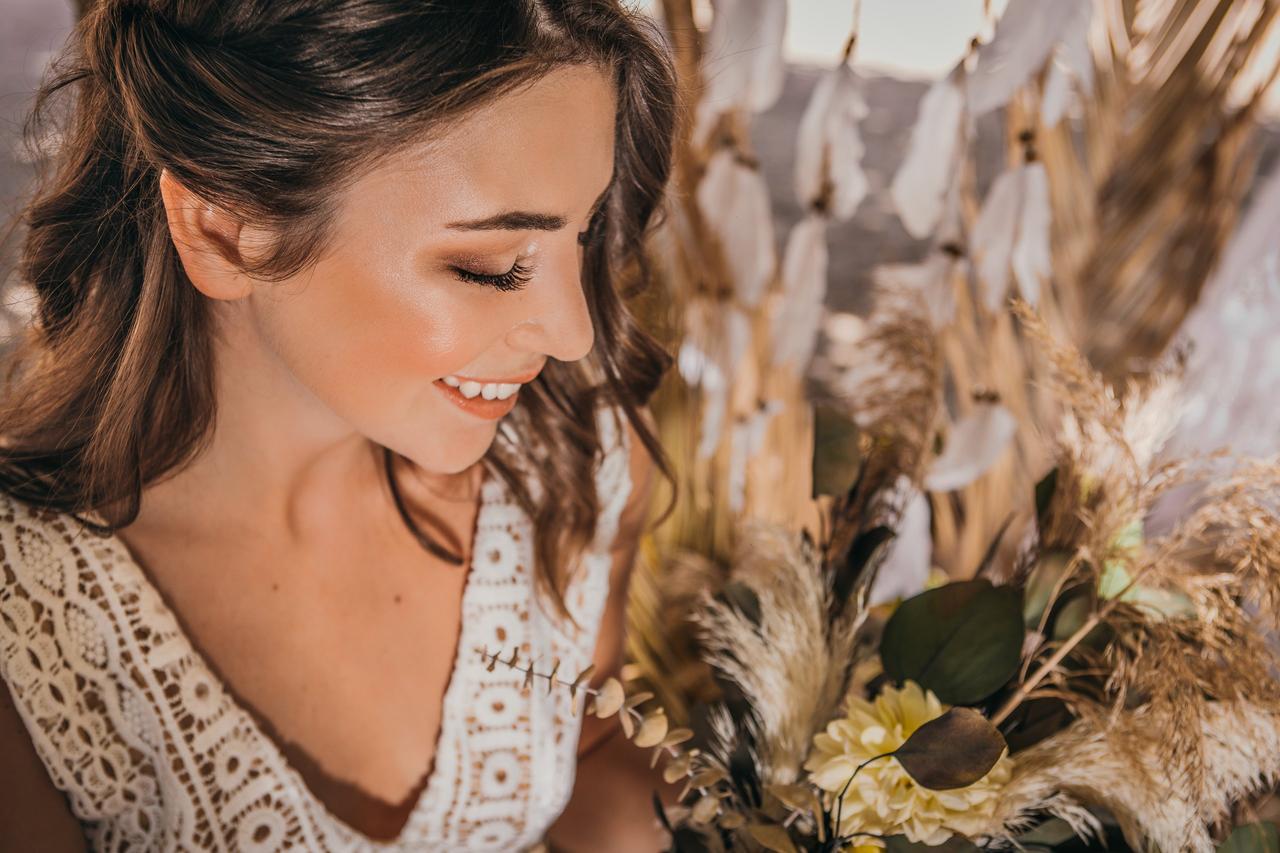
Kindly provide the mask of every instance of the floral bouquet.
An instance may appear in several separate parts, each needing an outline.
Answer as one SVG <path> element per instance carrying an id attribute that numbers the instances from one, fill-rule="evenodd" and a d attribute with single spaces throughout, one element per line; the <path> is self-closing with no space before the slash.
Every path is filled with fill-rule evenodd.
<path id="1" fill-rule="evenodd" d="M 1210 484 L 1199 503 L 1167 535 L 1144 539 L 1142 520 L 1160 496 L 1195 477 L 1207 460 L 1158 461 L 1176 386 L 1164 376 L 1117 397 L 1072 349 L 1055 342 L 1025 303 L 1014 306 L 1023 330 L 1047 358 L 1064 417 L 1052 467 L 1027 498 L 1028 513 L 1009 518 L 972 579 L 928 585 L 915 595 L 887 600 L 878 577 L 902 546 L 898 533 L 921 487 L 957 476 L 955 461 L 982 453 L 960 427 L 939 444 L 925 427 L 942 401 L 928 325 L 906 298 L 876 314 L 863 344 L 872 363 L 860 381 L 861 464 L 855 481 L 831 508 L 824 536 L 767 524 L 750 524 L 727 574 L 710 586 L 707 572 L 687 612 L 723 695 L 695 709 L 689 728 L 672 729 L 648 692 L 630 693 L 613 679 L 592 693 L 587 712 L 618 716 L 628 738 L 666 759 L 665 778 L 686 783 L 679 807 L 658 810 L 672 832 L 675 850 L 815 851 L 1008 848 L 1030 850 L 1082 849 L 1109 840 L 1153 850 L 1275 850 L 1275 825 L 1245 820 L 1239 805 L 1280 778 L 1280 695 L 1276 651 L 1266 640 L 1280 611 L 1280 527 L 1272 507 L 1280 482 L 1280 463 L 1249 460 Z"/>

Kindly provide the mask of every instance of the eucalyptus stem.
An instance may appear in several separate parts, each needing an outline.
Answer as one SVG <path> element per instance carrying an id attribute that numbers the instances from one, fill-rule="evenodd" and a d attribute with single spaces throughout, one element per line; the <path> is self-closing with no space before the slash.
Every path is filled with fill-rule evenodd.
<path id="1" fill-rule="evenodd" d="M 1088 634 L 1104 620 L 1119 603 L 1122 596 L 1135 587 L 1139 581 L 1156 565 L 1156 561 L 1149 561 L 1142 568 L 1135 572 L 1127 584 L 1117 592 L 1101 607 L 1087 619 L 1035 672 L 1021 684 L 1016 692 L 1005 702 L 991 719 L 992 725 L 999 726 L 1027 697 L 1084 639 Z"/>
<path id="2" fill-rule="evenodd" d="M 849 786 L 859 773 L 872 762 L 885 758 L 894 756 L 894 752 L 888 752 L 868 759 L 859 764 L 841 789 L 837 797 L 837 802 L 835 824 L 834 830 L 839 833 L 839 826 L 842 813 L 843 800 Z"/>
<path id="3" fill-rule="evenodd" d="M 1103 608 L 1090 616 L 1072 636 L 1065 641 L 1053 655 L 1033 673 L 1001 707 L 991 719 L 992 725 L 997 726 L 1005 720 L 1021 703 L 1065 658 L 1101 621 L 1104 615 L 1110 611 L 1112 605 Z"/>

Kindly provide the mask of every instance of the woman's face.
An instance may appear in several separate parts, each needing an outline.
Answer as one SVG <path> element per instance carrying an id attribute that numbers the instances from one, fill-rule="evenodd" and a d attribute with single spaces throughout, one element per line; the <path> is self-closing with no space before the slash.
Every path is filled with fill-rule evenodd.
<path id="1" fill-rule="evenodd" d="M 316 266 L 286 282 L 257 284 L 248 300 L 248 311 L 263 341 L 293 376 L 334 414 L 369 439 L 406 456 L 427 471 L 455 474 L 481 458 L 491 444 L 499 419 L 480 416 L 454 402 L 456 392 L 439 380 L 451 376 L 484 380 L 532 379 L 550 358 L 568 362 L 586 357 L 593 347 L 593 331 L 581 279 L 582 235 L 613 171 L 615 100 L 611 81 L 597 68 L 575 66 L 558 70 L 473 112 L 430 142 L 383 163 L 345 190 L 331 244 Z"/>

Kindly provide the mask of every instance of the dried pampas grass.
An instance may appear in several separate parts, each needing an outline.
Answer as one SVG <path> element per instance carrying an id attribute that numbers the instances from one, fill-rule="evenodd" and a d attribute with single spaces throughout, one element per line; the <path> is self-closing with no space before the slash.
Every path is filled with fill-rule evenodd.
<path id="1" fill-rule="evenodd" d="M 1209 702 L 1204 705 L 1197 730 L 1188 734 L 1203 743 L 1203 773 L 1193 786 L 1179 776 L 1181 768 L 1170 764 L 1164 738 L 1173 722 L 1148 709 L 1126 713 L 1113 720 L 1081 719 L 1064 731 L 1016 756 L 1014 776 L 1004 789 L 990 835 L 996 845 L 1009 848 L 1034 813 L 1048 813 L 1066 820 L 1080 834 L 1096 833 L 1099 824 L 1084 806 L 1103 802 L 1119 822 L 1131 847 L 1140 850 L 1212 852 L 1216 849 L 1208 828 L 1230 817 L 1232 803 L 1272 786 L 1280 777 L 1280 718 L 1275 709 L 1246 702 Z"/>
<path id="2" fill-rule="evenodd" d="M 758 746 L 757 767 L 763 783 L 793 784 L 799 777 L 814 733 L 836 715 L 847 688 L 847 677 L 855 657 L 855 637 L 859 620 L 827 621 L 832 607 L 831 591 L 824 578 L 819 554 L 809 541 L 773 526 L 751 525 L 743 531 L 740 558 L 735 561 L 730 581 L 750 590 L 759 601 L 755 608 L 741 606 L 741 596 L 719 597 L 704 592 L 703 607 L 691 616 L 699 630 L 706 659 L 750 697 L 756 730 L 749 733 Z M 729 726 L 717 731 L 723 751 L 729 752 L 739 733 Z"/>

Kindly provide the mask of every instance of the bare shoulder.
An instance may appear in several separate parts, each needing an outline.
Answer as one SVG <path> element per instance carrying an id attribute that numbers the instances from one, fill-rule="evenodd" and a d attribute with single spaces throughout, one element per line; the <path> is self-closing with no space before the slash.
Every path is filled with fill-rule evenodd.
<path id="1" fill-rule="evenodd" d="M 84 835 L 62 792 L 54 786 L 30 739 L 24 724 L 15 706 L 7 684 L 0 680 L 0 766 L 5 770 L 0 776 L 0 850 L 37 850 L 61 853 L 86 850 Z"/>

